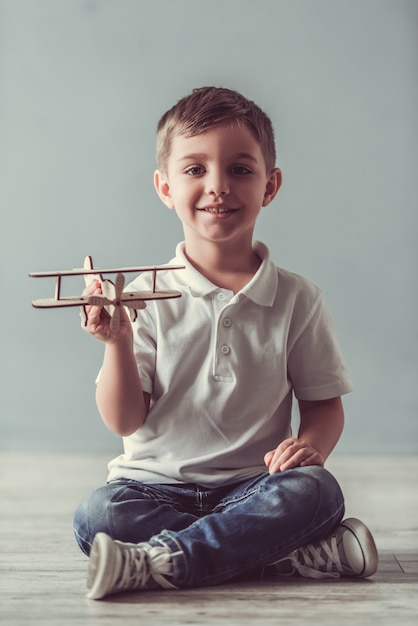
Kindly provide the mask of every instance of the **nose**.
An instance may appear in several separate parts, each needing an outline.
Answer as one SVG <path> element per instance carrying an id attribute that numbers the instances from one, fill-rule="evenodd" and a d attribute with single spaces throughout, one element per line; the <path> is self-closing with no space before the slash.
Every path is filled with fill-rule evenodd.
<path id="1" fill-rule="evenodd" d="M 208 173 L 206 185 L 206 192 L 213 197 L 218 198 L 227 195 L 230 191 L 228 179 L 227 175 L 220 171 L 216 170 Z"/>

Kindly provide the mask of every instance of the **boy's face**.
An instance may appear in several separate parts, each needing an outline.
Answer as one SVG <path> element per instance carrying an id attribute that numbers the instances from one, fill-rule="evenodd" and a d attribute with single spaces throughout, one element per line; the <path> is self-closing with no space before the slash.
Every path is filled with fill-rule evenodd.
<path id="1" fill-rule="evenodd" d="M 174 208 L 183 224 L 186 240 L 203 240 L 221 243 L 228 241 L 251 245 L 255 221 L 262 207 L 270 203 L 282 183 L 280 170 L 276 169 L 268 173 L 259 143 L 248 128 L 233 124 L 213 128 L 202 134 L 190 137 L 178 134 L 173 137 L 171 151 L 165 173 L 159 171 L 155 172 L 155 186 L 160 197 L 169 208 Z"/>

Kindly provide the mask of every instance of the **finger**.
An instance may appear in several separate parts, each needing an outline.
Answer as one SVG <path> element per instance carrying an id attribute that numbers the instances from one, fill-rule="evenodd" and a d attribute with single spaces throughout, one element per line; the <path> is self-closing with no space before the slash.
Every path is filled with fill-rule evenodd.
<path id="1" fill-rule="evenodd" d="M 282 471 L 296 467 L 304 467 L 312 465 L 323 465 L 324 461 L 323 457 L 317 451 L 312 448 L 308 446 L 301 449 L 295 452 L 293 456 L 280 466 Z"/>
<path id="2" fill-rule="evenodd" d="M 92 284 L 85 288 L 83 292 L 83 296 L 87 301 L 92 296 L 98 296 L 102 295 L 102 291 L 100 283 L 96 280 L 96 285 Z M 95 311 L 99 316 L 102 310 L 102 307 L 97 305 L 92 305 L 86 304 L 84 307 L 89 317 L 91 312 Z"/>
<path id="3" fill-rule="evenodd" d="M 84 329 L 87 326 L 88 322 L 88 316 L 87 311 L 85 306 L 81 306 L 80 309 L 81 324 Z"/>
<path id="4" fill-rule="evenodd" d="M 94 280 L 85 287 L 82 293 L 83 296 L 97 295 L 101 295 L 102 293 L 102 289 L 101 284 L 98 280 Z"/>
<path id="5" fill-rule="evenodd" d="M 305 467 L 311 465 L 315 465 L 324 466 L 325 462 L 324 458 L 321 454 L 317 452 L 313 452 L 311 456 L 304 460 L 300 465 L 301 467 Z"/>
<path id="6" fill-rule="evenodd" d="M 292 455 L 290 455 L 287 459 L 282 461 L 280 468 L 282 472 L 283 471 L 297 467 L 301 466 L 304 461 L 311 456 L 311 451 L 306 449 L 307 448 L 303 448 L 294 451 Z"/>
<path id="7" fill-rule="evenodd" d="M 273 451 L 271 456 L 269 460 L 269 469 L 272 474 L 282 469 L 282 464 L 289 460 L 294 452 L 295 447 L 297 444 L 297 440 L 290 438 L 280 443 L 278 447 Z"/>
<path id="8" fill-rule="evenodd" d="M 86 317 L 86 321 L 84 325 L 82 324 L 84 330 L 90 334 L 94 336 L 106 334 L 108 331 L 109 321 L 110 317 L 103 307 L 97 306 L 85 306 L 83 308 L 85 312 Z M 82 323 L 83 321 L 83 312 L 82 315 Z"/>
<path id="9" fill-rule="evenodd" d="M 264 457 L 264 462 L 267 467 L 269 467 L 274 455 L 274 450 L 266 453 Z"/>
<path id="10" fill-rule="evenodd" d="M 100 319 L 101 315 L 101 307 L 88 305 L 86 305 L 81 308 L 82 310 L 81 314 L 83 319 L 84 314 L 86 319 L 86 328 L 92 324 L 96 325 Z"/>
<path id="11" fill-rule="evenodd" d="M 272 457 L 269 464 L 269 473 L 272 474 L 282 470 L 283 463 L 284 463 L 282 455 L 277 455 L 275 452 Z"/>

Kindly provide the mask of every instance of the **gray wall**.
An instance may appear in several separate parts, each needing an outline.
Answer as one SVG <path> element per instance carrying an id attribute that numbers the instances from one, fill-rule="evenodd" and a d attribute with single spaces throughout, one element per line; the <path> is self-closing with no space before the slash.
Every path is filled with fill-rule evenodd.
<path id="1" fill-rule="evenodd" d="M 102 346 L 80 331 L 77 310 L 39 311 L 30 308 L 31 299 L 52 294 L 53 283 L 27 278 L 27 272 L 78 266 L 88 252 L 102 266 L 163 263 L 170 258 L 182 233 L 177 217 L 162 206 L 153 190 L 154 131 L 159 115 L 193 87 L 212 83 L 237 89 L 258 102 L 270 115 L 277 130 L 278 162 L 284 173 L 284 185 L 273 205 L 264 210 L 256 234 L 269 245 L 277 264 L 303 274 L 322 287 L 333 312 L 341 343 L 357 390 L 346 399 L 347 425 L 338 452 L 417 452 L 417 220 L 418 2 L 414 0 L 181 0 L 0 0 L 0 56 L 1 364 L 1 448 L 6 449 L 120 451 L 120 439 L 105 431 L 94 405 L 94 379 L 101 360 Z M 80 279 L 71 278 L 68 292 L 78 293 L 82 287 Z"/>

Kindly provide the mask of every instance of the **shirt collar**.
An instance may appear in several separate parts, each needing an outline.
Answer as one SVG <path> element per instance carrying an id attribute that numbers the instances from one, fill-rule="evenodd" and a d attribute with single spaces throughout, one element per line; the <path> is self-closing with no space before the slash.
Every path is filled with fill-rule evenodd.
<path id="1" fill-rule="evenodd" d="M 237 295 L 242 295 L 256 303 L 262 306 L 272 306 L 274 302 L 276 294 L 278 282 L 277 269 L 270 259 L 269 250 L 265 244 L 256 241 L 253 245 L 253 249 L 261 259 L 261 264 L 257 272 L 251 280 Z M 204 277 L 187 259 L 184 252 L 185 242 L 180 242 L 176 249 L 176 253 L 175 262 L 185 266 L 184 270 L 174 273 L 175 280 L 182 287 L 189 290 L 192 296 L 199 297 L 219 290 L 219 287 Z"/>
<path id="2" fill-rule="evenodd" d="M 257 272 L 248 284 L 239 292 L 257 304 L 264 306 L 272 306 L 275 300 L 278 284 L 278 277 L 277 270 L 273 262 L 271 261 L 269 251 L 266 245 L 256 240 L 253 244 L 253 249 L 261 259 L 262 262 Z"/>
<path id="3" fill-rule="evenodd" d="M 176 256 L 174 262 L 185 266 L 185 269 L 174 273 L 174 277 L 177 283 L 184 288 L 189 290 L 192 296 L 198 297 L 207 295 L 210 293 L 219 289 L 217 286 L 203 276 L 188 260 L 184 252 L 185 246 L 185 242 L 182 242 L 177 245 L 176 252 Z"/>

